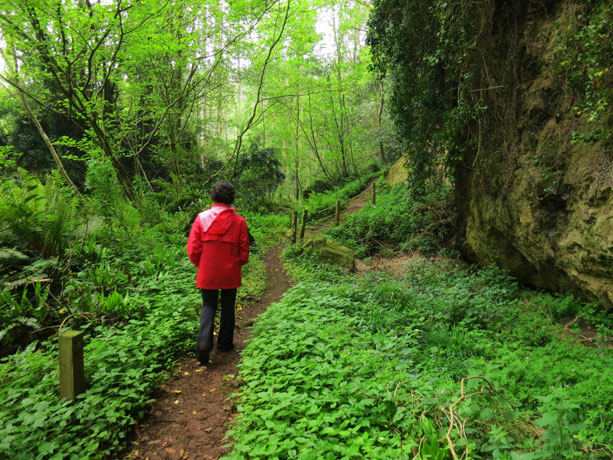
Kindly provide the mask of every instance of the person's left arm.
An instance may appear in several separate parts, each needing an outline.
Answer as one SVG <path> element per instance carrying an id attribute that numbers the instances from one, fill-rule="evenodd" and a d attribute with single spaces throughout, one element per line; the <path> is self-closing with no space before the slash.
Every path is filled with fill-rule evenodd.
<path id="1" fill-rule="evenodd" d="M 248 230 L 247 225 L 244 219 L 242 219 L 240 224 L 239 243 L 239 258 L 242 266 L 243 265 L 247 264 L 249 260 L 249 243 Z"/>

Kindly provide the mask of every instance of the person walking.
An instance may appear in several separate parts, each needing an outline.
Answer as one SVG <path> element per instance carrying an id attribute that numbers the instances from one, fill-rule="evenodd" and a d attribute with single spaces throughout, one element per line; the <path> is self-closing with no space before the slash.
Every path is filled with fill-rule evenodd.
<path id="1" fill-rule="evenodd" d="M 214 203 L 209 209 L 198 214 L 192 226 L 187 245 L 187 252 L 190 260 L 198 269 L 195 285 L 201 289 L 203 304 L 200 317 L 200 327 L 196 345 L 197 358 L 200 363 L 206 365 L 209 360 L 209 353 L 213 349 L 215 317 L 219 300 L 221 301 L 221 315 L 216 349 L 221 352 L 231 351 L 234 347 L 233 338 L 235 322 L 235 304 L 237 288 L 241 286 L 241 267 L 249 262 L 249 242 L 247 225 L 244 218 L 236 213 L 236 209 L 230 206 L 234 200 L 235 189 L 229 181 L 217 181 L 211 190 L 210 196 Z"/>

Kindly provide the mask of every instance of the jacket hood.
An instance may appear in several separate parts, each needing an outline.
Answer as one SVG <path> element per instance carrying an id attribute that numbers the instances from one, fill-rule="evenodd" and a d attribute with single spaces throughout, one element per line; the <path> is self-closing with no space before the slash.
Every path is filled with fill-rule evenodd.
<path id="1" fill-rule="evenodd" d="M 233 214 L 233 209 L 227 209 L 220 213 L 211 224 L 206 233 L 222 235 L 226 233 L 234 221 L 232 214 Z"/>
<path id="2" fill-rule="evenodd" d="M 214 204 L 211 208 L 199 214 L 203 230 L 205 233 L 221 235 L 226 233 L 233 222 L 232 214 L 236 209 L 224 204 Z"/>

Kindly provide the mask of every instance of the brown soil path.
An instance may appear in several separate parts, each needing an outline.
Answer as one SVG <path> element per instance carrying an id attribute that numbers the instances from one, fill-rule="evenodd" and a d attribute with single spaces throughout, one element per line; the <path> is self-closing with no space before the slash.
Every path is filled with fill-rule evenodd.
<path id="1" fill-rule="evenodd" d="M 186 357 L 180 360 L 176 369 L 176 375 L 160 388 L 160 393 L 152 406 L 150 417 L 140 426 L 135 428 L 130 449 L 125 454 L 125 458 L 149 460 L 162 459 L 176 460 L 189 459 L 209 460 L 221 458 L 226 452 L 224 439 L 229 422 L 234 416 L 228 396 L 236 389 L 235 378 L 241 352 L 250 333 L 249 327 L 253 325 L 257 316 L 266 310 L 269 305 L 279 300 L 281 296 L 291 285 L 291 281 L 283 270 L 280 258 L 281 247 L 271 250 L 265 257 L 267 290 L 259 301 L 242 311 L 242 315 L 237 317 L 235 332 L 235 350 L 227 353 L 212 353 L 210 363 L 206 366 L 200 365 L 194 357 Z"/>

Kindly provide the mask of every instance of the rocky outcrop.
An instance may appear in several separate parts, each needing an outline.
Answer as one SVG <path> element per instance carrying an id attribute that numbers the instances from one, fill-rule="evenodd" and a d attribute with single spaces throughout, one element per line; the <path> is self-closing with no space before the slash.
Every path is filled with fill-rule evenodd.
<path id="1" fill-rule="evenodd" d="M 408 171 L 406 167 L 406 156 L 401 156 L 386 172 L 385 177 L 385 181 L 388 186 L 392 186 L 406 181 L 408 177 Z"/>
<path id="2" fill-rule="evenodd" d="M 483 141 L 476 153 L 466 157 L 456 176 L 458 203 L 463 219 L 461 226 L 465 229 L 464 252 L 472 259 L 482 264 L 494 263 L 507 269 L 520 280 L 535 286 L 558 291 L 567 291 L 613 306 L 613 153 L 610 143 L 571 142 L 571 133 L 578 129 L 589 130 L 587 123 L 572 110 L 577 102 L 560 77 L 556 77 L 554 53 L 560 45 L 558 35 L 573 15 L 571 2 L 557 2 L 557 7 L 521 25 L 519 38 L 513 49 L 521 49 L 523 54 L 513 71 L 518 83 L 513 93 L 504 97 L 491 97 L 492 114 L 500 114 L 484 125 L 477 138 Z M 504 61 L 510 57 L 501 52 L 488 63 L 491 73 L 504 71 Z"/>

